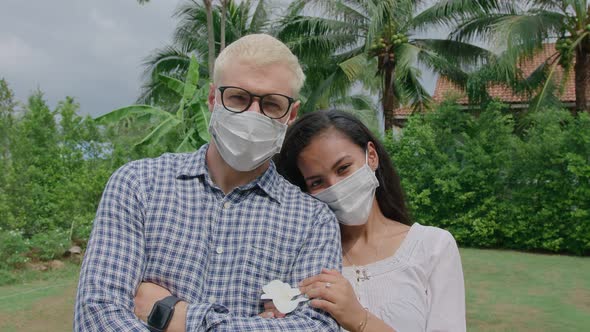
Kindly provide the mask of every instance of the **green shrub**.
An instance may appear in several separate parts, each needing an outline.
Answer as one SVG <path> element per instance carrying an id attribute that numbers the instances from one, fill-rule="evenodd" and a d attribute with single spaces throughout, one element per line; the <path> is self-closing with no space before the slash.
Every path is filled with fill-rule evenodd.
<path id="1" fill-rule="evenodd" d="M 500 103 L 492 103 L 477 116 L 468 115 L 455 104 L 447 103 L 429 113 L 411 117 L 401 136 L 396 138 L 387 135 L 385 144 L 402 179 L 414 220 L 420 223 L 442 227 L 451 231 L 461 244 L 467 246 L 505 248 L 586 254 L 590 253 L 590 116 L 585 113 L 576 118 L 566 111 L 548 110 L 527 115 L 518 124 Z"/>
<path id="2" fill-rule="evenodd" d="M 71 233 L 71 238 L 72 242 L 84 248 L 86 245 L 89 239 L 93 224 L 94 215 L 89 214 L 84 216 L 77 216 L 73 218 L 73 224 L 71 229 L 72 235 Z"/>
<path id="3" fill-rule="evenodd" d="M 42 261 L 46 261 L 61 257 L 69 247 L 71 243 L 67 232 L 62 230 L 54 230 L 36 234 L 30 239 L 29 244 L 30 249 L 29 256 L 34 259 L 37 259 Z"/>
<path id="4" fill-rule="evenodd" d="M 11 272 L 11 271 L 4 270 L 0 268 L 0 286 L 16 283 L 18 279 L 16 274 Z"/>
<path id="5" fill-rule="evenodd" d="M 23 266 L 27 262 L 28 258 L 25 256 L 28 250 L 28 246 L 20 233 L 15 231 L 4 231 L 0 228 L 0 270 L 17 268 Z"/>

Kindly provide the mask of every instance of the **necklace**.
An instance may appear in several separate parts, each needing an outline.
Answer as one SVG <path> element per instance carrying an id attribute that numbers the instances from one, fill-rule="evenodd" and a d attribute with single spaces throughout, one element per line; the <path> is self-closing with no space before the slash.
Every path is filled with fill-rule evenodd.
<path id="1" fill-rule="evenodd" d="M 349 257 L 347 252 L 344 253 L 344 257 L 352 267 L 356 274 L 356 280 L 357 286 L 360 281 L 365 281 L 370 280 L 370 277 L 365 267 L 363 266 L 359 266 L 355 265 Z"/>
<path id="2" fill-rule="evenodd" d="M 371 279 L 370 274 L 365 266 L 359 266 L 354 263 L 347 253 L 350 249 L 344 252 L 344 257 L 346 261 L 350 264 L 355 272 L 356 276 L 356 280 L 357 286 L 362 281 L 367 281 Z M 409 229 L 404 229 L 406 230 L 393 234 L 394 235 L 384 237 L 380 242 L 377 248 L 380 249 L 382 246 L 384 239 L 394 238 L 409 231 Z M 379 254 L 379 249 L 376 253 Z"/>

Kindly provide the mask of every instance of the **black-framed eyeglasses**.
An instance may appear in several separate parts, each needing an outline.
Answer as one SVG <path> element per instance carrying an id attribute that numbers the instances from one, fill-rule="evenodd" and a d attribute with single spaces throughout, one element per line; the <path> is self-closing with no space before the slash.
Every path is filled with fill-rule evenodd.
<path id="1" fill-rule="evenodd" d="M 229 111 L 236 113 L 241 113 L 247 110 L 252 105 L 255 97 L 259 98 L 258 102 L 261 112 L 266 116 L 272 119 L 279 119 L 285 116 L 289 111 L 291 106 L 295 100 L 291 97 L 285 95 L 273 93 L 273 94 L 256 95 L 242 88 L 231 86 L 222 86 L 218 88 L 221 93 L 222 106 Z"/>

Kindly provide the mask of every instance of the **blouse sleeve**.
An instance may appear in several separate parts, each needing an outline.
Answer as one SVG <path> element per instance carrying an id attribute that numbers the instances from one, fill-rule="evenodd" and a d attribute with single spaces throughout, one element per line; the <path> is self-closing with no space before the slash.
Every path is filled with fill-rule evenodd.
<path id="1" fill-rule="evenodd" d="M 466 331 L 465 302 L 465 294 L 464 281 L 460 254 L 456 243 L 452 235 L 448 232 L 444 230 L 444 234 L 436 246 L 434 254 L 434 264 L 432 272 L 429 279 L 430 305 L 430 309 L 427 320 L 426 332 L 442 332 L 446 331 L 459 332 Z"/>

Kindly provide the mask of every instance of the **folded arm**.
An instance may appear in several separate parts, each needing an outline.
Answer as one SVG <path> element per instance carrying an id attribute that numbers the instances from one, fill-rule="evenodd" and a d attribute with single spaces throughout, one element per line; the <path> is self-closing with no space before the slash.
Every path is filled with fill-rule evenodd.
<path id="1" fill-rule="evenodd" d="M 167 330 L 169 332 L 198 331 L 202 330 L 223 331 L 317 331 L 339 331 L 338 325 L 326 312 L 313 308 L 306 303 L 302 304 L 285 318 L 281 319 L 265 319 L 256 315 L 247 317 L 234 315 L 224 307 L 219 305 L 192 303 L 182 301 L 177 304 L 173 318 Z M 295 285 L 305 278 L 321 271 L 322 267 L 340 268 L 341 262 L 339 232 L 336 222 L 331 213 L 321 217 L 319 223 L 311 230 L 306 243 L 299 253 L 290 279 L 284 282 Z M 152 284 L 142 284 L 136 300 L 137 306 L 142 308 L 140 315 L 144 320 L 154 303 L 158 300 L 170 294 L 167 290 Z"/>

